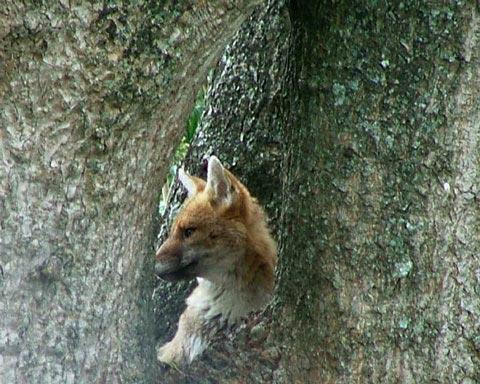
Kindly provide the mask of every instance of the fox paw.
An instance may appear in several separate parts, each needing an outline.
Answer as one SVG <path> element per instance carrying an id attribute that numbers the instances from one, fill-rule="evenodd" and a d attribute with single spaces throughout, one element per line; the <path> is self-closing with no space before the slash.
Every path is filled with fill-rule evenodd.
<path id="1" fill-rule="evenodd" d="M 183 365 L 183 360 L 182 356 L 174 347 L 171 343 L 168 343 L 158 348 L 157 349 L 157 360 L 161 363 L 168 366 L 173 368 L 176 370 L 181 372 L 180 367 L 184 366 Z"/>

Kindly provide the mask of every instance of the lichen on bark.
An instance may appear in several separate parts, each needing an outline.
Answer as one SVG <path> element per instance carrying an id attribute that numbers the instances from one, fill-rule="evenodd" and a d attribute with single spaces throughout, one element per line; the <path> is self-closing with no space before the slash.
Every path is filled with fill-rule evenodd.
<path id="1" fill-rule="evenodd" d="M 0 81 L 0 281 L 1 287 L 0 382 L 22 382 L 62 383 L 119 382 L 152 383 L 158 371 L 155 357 L 152 300 L 155 208 L 170 154 L 181 136 L 184 120 L 209 67 L 243 19 L 250 13 L 255 1 L 229 2 L 124 2 L 115 0 L 101 3 L 85 2 L 3 2 L 0 12 L 0 58 L 2 75 Z"/>
<path id="2" fill-rule="evenodd" d="M 265 194 L 281 248 L 276 298 L 261 323 L 266 335 L 260 344 L 251 340 L 249 325 L 239 331 L 239 340 L 216 342 L 204 358 L 193 366 L 184 381 L 199 377 L 213 382 L 221 377 L 230 382 L 244 378 L 251 381 L 348 383 L 354 381 L 417 382 L 478 382 L 478 342 L 477 337 L 479 301 L 475 291 L 478 280 L 474 272 L 479 269 L 478 252 L 479 221 L 478 203 L 478 109 L 474 106 L 478 96 L 479 67 L 478 11 L 473 4 L 413 1 L 394 3 L 367 2 L 352 8 L 350 1 L 324 2 L 291 1 L 285 6 L 272 0 L 269 11 L 281 9 L 276 26 L 288 31 L 283 50 L 288 57 L 277 77 L 282 103 L 264 103 L 262 109 L 273 116 L 267 126 L 250 119 L 255 106 L 240 103 L 256 91 L 246 87 L 247 96 L 229 96 L 242 71 L 217 71 L 216 90 L 209 94 L 211 109 L 205 133 L 201 133 L 198 153 L 193 152 L 193 160 L 213 152 L 225 158 L 255 192 L 258 184 L 273 182 L 274 194 Z M 249 33 L 237 35 L 239 50 L 226 57 L 231 68 L 243 68 L 250 73 L 269 73 L 251 67 Z M 262 138 L 271 133 L 280 140 L 251 166 L 251 154 L 239 138 L 254 121 L 251 142 L 258 134 L 260 146 L 269 146 Z M 229 353 L 237 353 L 234 362 L 223 359 Z M 275 53 L 278 41 L 268 44 Z M 266 21 L 272 14 L 261 13 Z"/>
<path id="3" fill-rule="evenodd" d="M 456 194 L 454 203 L 446 185 L 456 183 L 464 139 L 453 140 L 452 128 L 459 122 L 452 114 L 476 114 L 467 103 L 460 107 L 457 98 L 477 98 L 478 62 L 465 64 L 463 57 L 472 55 L 471 45 L 479 46 L 473 37 L 479 29 L 475 8 L 459 4 L 432 3 L 424 9 L 419 1 L 390 4 L 366 3 L 353 9 L 347 2 L 327 3 L 317 8 L 304 2 L 292 9 L 298 22 L 294 57 L 300 82 L 295 105 L 299 115 L 289 139 L 291 164 L 283 199 L 286 227 L 294 233 L 285 244 L 280 265 L 277 318 L 281 318 L 280 328 L 290 330 L 285 343 L 293 346 L 280 364 L 287 377 L 304 382 L 349 382 L 363 378 L 373 381 L 400 382 L 422 381 L 459 382 L 478 379 L 478 356 L 466 347 L 473 340 L 471 336 L 460 336 L 464 328 L 473 330 L 475 321 L 465 309 L 456 311 L 456 300 L 468 302 L 470 308 L 479 306 L 470 283 L 466 283 L 463 295 L 455 289 L 453 272 L 466 262 L 473 271 L 479 267 L 473 256 L 478 245 L 459 242 L 454 218 L 450 216 L 459 200 L 471 219 L 479 208 Z M 454 360 L 441 369 L 434 356 L 447 352 L 455 354 Z M 478 237 L 478 221 L 470 221 L 460 232 Z M 463 131 L 477 138 L 478 130 L 472 123 L 462 125 Z M 463 75 L 471 78 L 469 86 L 461 81 Z M 462 257 L 451 248 L 463 248 Z M 457 312 L 458 317 L 446 313 Z"/>
<path id="4" fill-rule="evenodd" d="M 171 371 L 161 377 L 164 382 L 230 381 L 269 382 L 479 382 L 478 297 L 479 239 L 478 106 L 480 73 L 478 8 L 471 2 L 415 1 L 389 2 L 368 1 L 353 7 L 349 1 L 270 1 L 258 9 L 231 42 L 220 60 L 208 98 L 203 124 L 186 166 L 197 175 L 200 157 L 214 153 L 233 169 L 266 207 L 281 250 L 275 299 L 264 314 L 253 316 L 233 334 L 220 335 L 205 355 L 183 374 Z M 1 289 L 0 380 L 7 382 L 155 382 L 157 375 L 153 341 L 174 330 L 179 305 L 172 287 L 161 291 L 169 300 L 169 311 L 159 308 L 157 322 L 171 322 L 155 331 L 151 297 L 156 202 L 167 163 L 206 71 L 255 2 L 165 2 L 154 6 L 149 2 L 66 3 L 8 2 L 0 10 L 1 59 L 2 63 L 0 147 L 0 281 Z"/>
<path id="5" fill-rule="evenodd" d="M 288 90 L 291 79 L 288 75 L 288 63 L 290 44 L 290 26 L 285 2 L 272 2 L 264 8 L 259 8 L 243 25 L 223 53 L 206 95 L 205 111 L 198 132 L 185 161 L 185 167 L 192 174 L 206 178 L 204 158 L 214 154 L 245 183 L 251 192 L 267 210 L 270 224 L 275 233 L 280 230 L 281 195 L 283 154 L 282 126 L 288 122 L 290 112 Z M 272 344 L 267 353 L 264 349 L 265 338 L 268 334 L 268 317 L 259 315 L 231 333 L 220 333 L 204 356 L 182 372 L 167 370 L 162 376 L 162 382 L 181 383 L 212 382 L 234 382 L 239 378 L 252 382 L 270 382 L 279 350 Z M 156 291 L 157 319 L 161 330 L 159 337 L 161 343 L 170 338 L 176 328 L 176 321 L 184 305 L 183 301 L 191 286 L 184 284 L 184 294 L 178 294 L 178 286 L 163 282 Z M 166 215 L 168 223 L 186 194 L 178 184 Z M 160 240 L 164 239 L 169 227 L 169 223 L 162 225 Z M 167 327 L 164 323 L 166 318 L 169 322 Z M 254 325 L 256 331 L 249 332 Z"/>

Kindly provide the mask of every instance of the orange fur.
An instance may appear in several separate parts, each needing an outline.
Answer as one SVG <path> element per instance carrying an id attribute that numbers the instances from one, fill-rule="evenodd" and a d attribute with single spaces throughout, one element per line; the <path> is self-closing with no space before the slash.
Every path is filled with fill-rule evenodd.
<path id="1" fill-rule="evenodd" d="M 199 277 L 199 285 L 187 300 L 188 307 L 180 319 L 178 331 L 173 340 L 159 350 L 159 360 L 168 364 L 187 364 L 203 351 L 208 343 L 209 335 L 205 330 L 212 328 L 210 324 L 214 318 L 231 324 L 252 311 L 260 309 L 270 299 L 274 286 L 274 271 L 277 259 L 275 243 L 268 230 L 265 214 L 260 206 L 241 182 L 221 165 L 217 158 L 210 157 L 207 182 L 182 173 L 181 179 L 189 191 L 189 197 L 175 220 L 169 237 L 159 249 L 156 256 L 157 260 L 156 269 L 159 275 L 168 279 Z"/>

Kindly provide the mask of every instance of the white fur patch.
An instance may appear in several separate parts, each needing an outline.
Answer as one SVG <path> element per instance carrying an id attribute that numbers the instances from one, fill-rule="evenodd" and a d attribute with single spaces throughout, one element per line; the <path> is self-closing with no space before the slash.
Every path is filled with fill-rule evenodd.
<path id="1" fill-rule="evenodd" d="M 202 337 L 196 334 L 191 334 L 188 338 L 185 345 L 186 351 L 186 358 L 188 361 L 188 363 L 190 363 L 199 355 L 203 353 L 203 352 L 206 348 L 208 344 L 207 343 Z"/>
<path id="2" fill-rule="evenodd" d="M 214 156 L 211 156 L 208 162 L 207 181 L 207 189 L 211 190 L 212 195 L 218 203 L 225 203 L 230 204 L 232 200 L 231 185 L 229 180 L 226 176 L 222 165 L 218 158 Z"/>
<path id="3" fill-rule="evenodd" d="M 219 317 L 222 323 L 225 322 L 230 325 L 234 323 L 252 311 L 259 309 L 267 303 L 270 298 L 269 293 L 257 291 L 253 293 L 248 291 L 242 286 L 240 282 L 234 279 L 229 284 L 223 285 L 219 285 L 202 278 L 196 278 L 199 284 L 197 287 L 187 299 L 187 305 L 195 308 L 197 312 L 201 314 L 204 322 L 207 323 L 213 319 Z"/>
<path id="4" fill-rule="evenodd" d="M 196 194 L 197 193 L 197 189 L 195 184 L 189 175 L 185 172 L 183 168 L 180 168 L 178 172 L 178 176 L 180 181 L 185 188 L 186 188 L 188 192 L 188 196 L 190 197 Z"/>

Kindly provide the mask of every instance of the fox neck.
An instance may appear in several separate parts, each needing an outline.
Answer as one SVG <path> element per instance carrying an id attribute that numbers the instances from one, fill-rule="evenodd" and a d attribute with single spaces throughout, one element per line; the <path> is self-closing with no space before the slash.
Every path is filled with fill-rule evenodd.
<path id="1" fill-rule="evenodd" d="M 231 324 L 251 312 L 262 308 L 270 299 L 273 287 L 273 276 L 268 277 L 268 273 L 258 261 L 254 262 L 260 258 L 245 253 L 237 258 L 238 262 L 232 265 L 232 269 L 220 274 L 212 274 L 208 276 L 198 278 L 199 285 L 187 300 L 187 304 L 195 307 L 203 316 L 207 322 L 212 319 L 220 317 L 221 321 Z M 273 271 L 269 272 L 273 275 Z"/>

